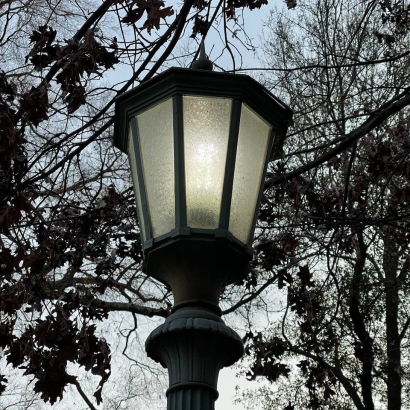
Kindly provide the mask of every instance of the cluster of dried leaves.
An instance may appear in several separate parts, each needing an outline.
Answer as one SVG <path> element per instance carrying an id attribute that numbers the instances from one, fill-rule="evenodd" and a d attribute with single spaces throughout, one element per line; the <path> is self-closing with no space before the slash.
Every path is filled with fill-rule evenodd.
<path id="1" fill-rule="evenodd" d="M 135 217 L 135 205 L 132 196 L 120 194 L 112 187 L 103 188 L 97 203 L 83 204 L 67 195 L 67 181 L 49 172 L 54 180 L 35 171 L 37 163 L 32 156 L 36 157 L 44 167 L 44 154 L 64 144 L 63 134 L 48 128 L 46 124 L 56 124 L 52 117 L 68 118 L 87 103 L 87 84 L 91 81 L 103 77 L 106 71 L 115 67 L 119 62 L 116 37 L 108 44 L 94 24 L 108 10 L 99 8 L 67 41 L 48 23 L 36 27 L 26 38 L 28 52 L 24 60 L 16 63 L 28 66 L 34 76 L 26 76 L 26 84 L 17 83 L 13 71 L 0 71 L 0 307 L 0 347 L 8 364 L 24 370 L 24 374 L 34 379 L 33 388 L 45 402 L 55 403 L 62 396 L 67 384 L 77 384 L 77 378 L 67 372 L 68 362 L 75 363 L 100 378 L 100 383 L 94 395 L 98 404 L 102 401 L 102 387 L 110 375 L 111 350 L 105 339 L 97 336 L 96 322 L 107 319 L 108 311 L 104 302 L 95 303 L 95 294 L 102 295 L 117 283 L 111 276 L 118 267 L 118 259 L 129 258 L 137 263 L 141 262 L 141 247 L 137 228 L 124 225 L 124 220 Z M 143 29 L 159 28 L 159 20 L 172 14 L 171 8 L 163 8 L 163 2 L 127 2 L 123 6 L 129 8 L 128 14 L 122 19 L 125 24 L 133 23 L 144 15 L 148 17 Z M 82 274 L 78 284 L 75 276 L 82 272 L 84 264 L 93 264 L 95 278 L 91 281 Z M 50 140 L 34 149 L 31 143 L 36 137 L 36 130 L 49 135 Z M 57 199 L 50 207 L 43 207 L 44 189 Z M 73 192 L 88 189 L 81 176 L 71 187 Z M 106 254 L 109 241 L 117 242 L 116 259 Z M 7 378 L 1 375 L 0 393 L 5 391 Z M 110 235 L 106 229 L 116 226 L 115 234 Z M 133 5 L 138 7 L 138 16 L 134 17 Z M 9 20 L 13 22 L 14 15 L 9 11 Z M 5 10 L 6 4 L 1 3 L 0 10 Z M 41 81 L 35 81 L 36 71 Z M 90 291 L 88 283 L 94 284 Z M 73 135 L 82 135 L 74 130 Z"/>
<path id="2" fill-rule="evenodd" d="M 283 223 L 286 213 L 290 211 L 291 221 L 297 215 L 303 214 L 302 226 L 289 221 L 285 231 L 270 240 L 264 239 L 256 246 L 259 262 L 268 271 L 275 272 L 276 285 L 286 296 L 286 312 L 283 319 L 281 336 L 276 331 L 274 336 L 251 331 L 245 336 L 246 352 L 252 363 L 247 375 L 251 380 L 260 375 L 273 383 L 281 377 L 288 378 L 291 371 L 288 359 L 299 355 L 298 369 L 308 396 L 302 401 L 307 408 L 322 409 L 332 405 L 331 397 L 342 387 L 359 409 L 361 400 L 372 402 L 371 396 L 380 388 L 376 378 L 382 374 L 393 384 L 397 366 L 408 367 L 408 355 L 382 353 L 384 341 L 379 334 L 386 325 L 398 351 L 401 341 L 408 338 L 406 334 L 410 319 L 406 314 L 406 296 L 399 297 L 399 292 L 409 289 L 410 241 L 410 187 L 409 146 L 410 122 L 399 120 L 396 124 L 382 127 L 359 142 L 353 154 L 345 153 L 329 162 L 311 179 L 300 177 L 276 186 L 267 196 L 273 199 L 263 205 L 260 220 L 268 226 Z M 328 267 L 312 270 L 301 262 L 309 252 L 324 265 L 328 258 Z M 334 175 L 348 177 L 348 184 L 341 185 L 328 184 L 329 168 Z M 373 251 L 386 279 L 372 273 Z M 255 289 L 260 279 L 256 274 L 248 282 L 249 289 Z M 347 166 L 353 155 L 358 160 L 346 176 Z M 372 250 L 372 238 L 378 238 L 384 245 L 377 244 L 377 251 Z M 291 400 L 286 409 L 297 409 Z M 335 265 L 334 260 L 344 260 L 341 266 Z M 346 360 L 350 353 L 355 360 Z M 346 339 L 351 346 L 342 345 Z M 360 383 L 359 389 L 352 383 Z"/>
<path id="3" fill-rule="evenodd" d="M 44 401 L 52 404 L 62 397 L 68 384 L 78 385 L 78 378 L 68 372 L 69 364 L 75 364 L 101 379 L 94 395 L 98 405 L 102 400 L 102 389 L 111 373 L 111 352 L 109 344 L 100 334 L 99 325 L 113 311 L 136 315 L 167 317 L 171 303 L 169 291 L 141 274 L 142 252 L 134 199 L 126 158 L 111 147 L 114 98 L 139 82 L 153 76 L 173 51 L 181 35 L 189 26 L 194 36 L 205 35 L 212 25 L 233 17 L 232 9 L 260 7 L 264 2 L 219 3 L 187 1 L 175 12 L 176 7 L 157 0 L 107 0 L 101 3 L 91 0 L 81 5 L 71 1 L 55 4 L 13 1 L 0 2 L 0 16 L 0 50 L 11 57 L 0 69 L 0 347 L 7 365 L 21 370 Z M 126 78 L 116 78 L 107 71 L 125 64 L 129 70 Z M 7 377 L 0 374 L 0 394 L 6 390 Z M 190 26 L 190 21 L 203 22 Z"/>
<path id="4" fill-rule="evenodd" d="M 264 387 L 255 393 L 246 392 L 243 399 L 249 406 L 264 404 L 264 408 L 299 409 L 377 409 L 380 403 L 387 409 L 405 408 L 410 360 L 406 346 L 409 339 L 408 291 L 410 287 L 410 187 L 409 52 L 402 47 L 408 42 L 410 27 L 408 17 L 409 7 L 400 1 L 374 2 L 358 5 L 348 1 L 338 2 L 328 0 L 309 5 L 298 23 L 308 31 L 315 26 L 329 34 L 301 40 L 286 19 L 273 22 L 270 28 L 274 33 L 264 51 L 267 55 L 272 46 L 270 66 L 280 68 L 271 81 L 291 100 L 296 111 L 295 128 L 288 139 L 284 158 L 271 165 L 259 219 L 260 233 L 256 247 L 257 259 L 253 264 L 254 274 L 249 279 L 249 290 L 255 292 L 272 277 L 277 287 L 277 302 L 265 309 L 276 319 L 267 331 L 259 332 L 250 322 L 250 330 L 245 337 L 247 359 L 250 363 L 247 378 L 263 377 L 278 385 L 271 391 Z M 382 118 L 383 109 L 401 99 L 405 99 L 400 114 Z M 362 60 L 368 53 L 381 62 L 368 71 Z M 395 42 L 380 39 L 379 32 L 393 37 Z M 370 129 L 368 118 L 372 118 L 376 125 Z M 311 46 L 314 54 L 302 53 Z M 298 64 L 305 68 L 293 70 Z"/>
<path id="5" fill-rule="evenodd" d="M 51 404 L 63 396 L 66 385 L 79 382 L 67 369 L 71 362 L 99 377 L 100 382 L 94 395 L 99 404 L 102 399 L 102 388 L 111 373 L 110 345 L 99 333 L 98 326 L 113 310 L 135 315 L 167 317 L 171 299 L 168 291 L 140 273 L 142 253 L 133 195 L 126 160 L 110 148 L 114 96 L 153 76 L 174 50 L 182 33 L 190 29 L 193 37 L 203 36 L 222 21 L 227 50 L 235 36 L 228 23 L 238 25 L 238 10 L 260 8 L 267 1 L 186 1 L 179 10 L 157 0 L 109 0 L 95 6 L 91 15 L 86 6 L 80 12 L 61 14 L 59 10 L 38 11 L 33 7 L 27 26 L 17 25 L 17 14 L 28 16 L 26 3 L 8 11 L 6 1 L 0 4 L 0 12 L 7 12 L 15 32 L 0 38 L 0 49 L 9 49 L 8 39 L 24 49 L 22 59 L 0 71 L 0 346 L 9 365 L 21 369 L 33 381 L 32 388 Z M 390 263 L 382 245 L 363 261 L 363 249 L 369 246 L 367 232 L 377 231 L 378 239 L 391 241 L 397 249 L 407 249 L 410 196 L 408 158 L 410 146 L 406 107 L 410 104 L 409 89 L 400 84 L 392 99 L 385 95 L 365 109 L 356 102 L 337 118 L 332 113 L 332 96 L 348 105 L 349 93 L 343 94 L 329 78 L 335 71 L 343 79 L 347 64 L 368 67 L 373 63 L 350 57 L 338 61 L 340 53 L 333 60 L 301 61 L 300 67 L 286 67 L 278 83 L 288 88 L 291 73 L 297 73 L 297 95 L 290 96 L 300 124 L 288 141 L 290 156 L 271 164 L 260 216 L 255 259 L 248 279 L 236 294 L 228 290 L 222 298 L 230 311 L 241 308 L 272 287 L 285 294 L 288 315 L 283 320 L 284 334 L 263 334 L 251 331 L 245 338 L 248 355 L 254 360 L 248 377 L 262 376 L 275 383 L 290 376 L 289 355 L 303 355 L 298 365 L 311 408 L 325 408 L 345 388 L 352 402 L 369 404 L 375 377 L 372 368 L 391 378 L 396 358 L 385 358 L 369 329 L 385 321 L 380 295 L 383 282 L 363 279 L 369 277 L 369 256 L 384 255 L 386 267 Z M 386 47 L 387 65 L 407 56 L 400 48 L 408 31 L 408 16 L 397 1 L 370 2 L 389 28 L 382 35 L 393 35 L 395 42 L 382 38 L 380 47 Z M 109 80 L 105 71 L 127 63 L 130 75 L 111 86 L 97 80 Z M 313 122 L 323 122 L 317 134 L 311 132 L 311 108 L 301 107 L 302 101 L 314 102 L 325 86 L 325 104 L 318 102 Z M 315 270 L 318 260 L 332 261 L 342 257 L 347 265 L 336 271 L 331 265 Z M 403 292 L 406 277 L 403 273 L 388 290 Z M 300 88 L 307 65 L 313 66 L 313 76 Z M 344 352 L 352 352 L 354 361 L 343 368 Z M 399 269 L 407 270 L 405 253 L 400 254 Z M 0 375 L 0 393 L 5 391 L 7 377 Z M 349 115 L 354 118 L 347 129 L 342 127 Z M 73 22 L 71 33 L 61 30 Z M 394 118 L 401 109 L 406 118 Z M 401 311 L 398 323 L 407 323 Z M 297 408 L 291 400 L 285 410 Z M 68 24 L 53 24 L 67 17 Z M 159 37 L 153 36 L 152 30 L 161 29 Z M 289 9 L 297 2 L 286 1 Z M 372 94 L 365 88 L 361 95 Z M 2 34 L 8 30 L 0 24 Z M 394 318 L 394 305 L 389 311 Z"/>

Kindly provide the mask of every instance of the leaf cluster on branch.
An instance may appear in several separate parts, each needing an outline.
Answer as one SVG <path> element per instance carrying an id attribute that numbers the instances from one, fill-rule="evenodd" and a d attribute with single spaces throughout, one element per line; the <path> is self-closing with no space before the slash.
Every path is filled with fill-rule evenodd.
<path id="1" fill-rule="evenodd" d="M 0 392 L 12 409 L 41 401 L 55 405 L 73 387 L 91 410 L 104 399 L 113 408 L 125 402 L 134 409 L 139 398 L 122 384 L 126 380 L 144 392 L 163 378 L 162 372 L 134 353 L 144 344 L 139 325 L 168 317 L 173 298 L 167 288 L 142 273 L 142 250 L 134 197 L 127 158 L 111 145 L 115 97 L 153 76 L 181 55 L 192 61 L 197 53 L 200 37 L 223 26 L 226 35 L 222 43 L 222 53 L 240 57 L 240 51 L 232 52 L 229 34 L 243 27 L 241 18 L 233 19 L 224 3 L 189 0 L 180 5 L 169 5 L 157 0 L 125 0 L 45 2 L 13 0 L 0 2 L 0 48 L 2 57 L 0 69 L 0 327 L 1 369 Z M 117 377 L 111 382 L 121 385 L 119 389 L 104 393 L 103 386 L 118 367 L 124 369 L 129 378 Z M 251 49 L 249 37 L 244 33 L 235 37 L 240 47 Z M 180 38 L 191 33 L 193 38 L 187 53 L 180 46 Z M 29 387 L 19 390 L 11 367 Z M 244 1 L 234 7 L 258 7 L 263 4 Z M 94 399 L 87 398 L 94 389 Z M 112 323 L 115 332 L 108 331 Z"/>
<path id="2" fill-rule="evenodd" d="M 258 262 L 263 268 L 254 276 L 255 289 L 266 280 L 266 270 L 277 276 L 275 297 L 270 297 L 274 306 L 264 307 L 271 320 L 267 329 L 257 331 L 250 320 L 246 342 L 250 377 L 264 377 L 276 386 L 245 391 L 241 400 L 249 408 L 258 404 L 265 408 L 298 409 L 408 409 L 409 385 L 406 377 L 410 364 L 407 347 L 410 316 L 408 311 L 410 214 L 409 190 L 409 138 L 410 128 L 409 109 L 410 59 L 403 52 L 409 39 L 408 4 L 394 1 L 357 3 L 346 0 L 305 1 L 296 14 L 275 12 L 267 24 L 263 58 L 266 65 L 263 78 L 295 111 L 295 125 L 285 143 L 283 157 L 270 165 L 259 219 Z"/>
<path id="3" fill-rule="evenodd" d="M 87 396 L 92 389 L 98 404 L 102 399 L 113 408 L 123 403 L 134 409 L 141 397 L 134 393 L 140 387 L 145 393 L 162 376 L 158 370 L 134 355 L 148 322 L 168 317 L 172 303 L 171 291 L 142 273 L 142 248 L 127 158 L 111 146 L 114 98 L 150 78 L 167 66 L 184 61 L 188 66 L 198 52 L 197 40 L 213 31 L 221 41 L 221 55 L 229 56 L 234 71 L 243 64 L 240 50 L 255 51 L 239 11 L 264 6 L 266 1 L 186 1 L 181 5 L 167 5 L 164 1 L 126 0 L 46 2 L 16 0 L 0 2 L 0 48 L 4 57 L 0 68 L 0 341 L 4 362 L 26 375 L 31 387 L 45 402 L 56 403 L 72 385 L 90 409 L 95 407 Z M 266 28 L 274 33 L 262 43 L 267 65 L 262 80 L 295 110 L 295 127 L 290 130 L 282 158 L 269 164 L 249 275 L 241 286 L 227 286 L 220 300 L 225 314 L 235 313 L 245 321 L 265 308 L 270 318 L 273 309 L 283 313 L 279 321 L 265 332 L 250 328 L 246 341 L 251 364 L 248 378 L 263 377 L 281 386 L 281 398 L 265 390 L 266 406 L 279 405 L 287 409 L 310 408 L 371 409 L 388 396 L 390 409 L 397 409 L 397 398 L 410 389 L 404 376 L 409 358 L 402 347 L 408 343 L 409 315 L 406 308 L 410 199 L 408 156 L 410 150 L 408 111 L 410 100 L 408 37 L 408 11 L 397 1 L 303 0 L 288 20 L 275 13 Z M 109 379 L 122 387 L 106 395 L 102 388 L 117 365 L 118 356 L 124 359 L 127 378 Z M 0 375 L 0 392 L 4 398 L 14 380 L 8 375 Z M 83 370 L 92 375 L 87 390 L 81 387 L 86 380 Z M 181 37 L 193 37 L 185 50 Z M 296 2 L 285 2 L 290 9 Z"/>

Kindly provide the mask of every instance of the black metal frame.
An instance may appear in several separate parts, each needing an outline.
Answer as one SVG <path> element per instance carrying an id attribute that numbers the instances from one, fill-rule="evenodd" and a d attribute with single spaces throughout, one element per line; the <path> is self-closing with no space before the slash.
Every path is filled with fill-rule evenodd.
<path id="1" fill-rule="evenodd" d="M 152 243 L 151 226 L 151 221 L 150 217 L 146 191 L 145 182 L 143 176 L 142 164 L 140 148 L 139 141 L 139 135 L 138 128 L 135 116 L 132 116 L 130 121 L 131 125 L 131 131 L 133 135 L 134 143 L 134 152 L 136 160 L 138 187 L 141 203 L 142 208 L 140 211 L 143 217 L 144 231 L 147 235 L 145 239 L 144 244 L 150 245 Z"/>
<path id="2" fill-rule="evenodd" d="M 242 105 L 242 101 L 239 99 L 234 99 L 232 102 L 230 125 L 225 172 L 221 205 L 221 211 L 220 215 L 219 228 L 228 230 L 231 205 L 233 183 L 238 139 Z"/>
<path id="3" fill-rule="evenodd" d="M 141 198 L 143 216 L 147 237 L 143 244 L 145 258 L 143 270 L 150 274 L 148 264 L 152 250 L 156 254 L 169 245 L 188 240 L 198 242 L 198 246 L 212 242 L 213 249 L 220 249 L 221 253 L 226 250 L 234 261 L 235 269 L 245 266 L 252 256 L 252 234 L 246 245 L 238 240 L 228 231 L 238 136 L 242 103 L 244 103 L 273 127 L 265 160 L 264 172 L 259 189 L 258 205 L 260 202 L 266 171 L 275 137 L 282 142 L 293 114 L 292 110 L 274 96 L 261 85 L 249 76 L 190 69 L 172 68 L 136 88 L 116 98 L 114 137 L 114 145 L 126 153 L 128 149 L 128 129 L 130 122 L 134 140 L 137 165 L 138 182 Z M 196 229 L 187 226 L 184 158 L 183 95 L 231 98 L 232 103 L 227 155 L 223 187 L 219 225 L 217 229 Z M 145 183 L 142 176 L 142 168 L 138 137 L 138 127 L 134 116 L 168 98 L 172 98 L 174 138 L 175 204 L 175 228 L 168 233 L 153 239 L 146 194 Z M 245 275 L 246 268 L 241 273 L 228 275 L 227 283 L 235 282 Z M 255 209 L 251 233 L 255 230 L 259 210 Z M 160 276 L 156 279 L 164 280 Z"/>

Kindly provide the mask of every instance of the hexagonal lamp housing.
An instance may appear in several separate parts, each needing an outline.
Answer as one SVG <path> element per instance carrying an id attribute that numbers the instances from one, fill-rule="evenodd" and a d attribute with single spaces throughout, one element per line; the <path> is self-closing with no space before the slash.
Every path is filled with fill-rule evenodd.
<path id="1" fill-rule="evenodd" d="M 133 178 L 144 257 L 143 272 L 172 287 L 175 303 L 191 300 L 203 300 L 217 304 L 220 292 L 224 285 L 239 281 L 245 277 L 252 254 L 252 243 L 267 166 L 273 151 L 282 145 L 293 111 L 250 76 L 192 69 L 171 68 L 117 98 L 115 111 L 114 145 L 128 154 Z"/>

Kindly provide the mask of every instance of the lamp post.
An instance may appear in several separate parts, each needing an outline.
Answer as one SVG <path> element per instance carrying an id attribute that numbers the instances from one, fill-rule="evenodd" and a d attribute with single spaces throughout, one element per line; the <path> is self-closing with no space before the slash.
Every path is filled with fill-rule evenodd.
<path id="1" fill-rule="evenodd" d="M 146 342 L 146 354 L 168 369 L 170 386 L 167 392 L 169 410 L 212 410 L 218 395 L 216 387 L 219 370 L 234 363 L 242 356 L 243 346 L 240 337 L 223 322 L 218 304 L 220 293 L 225 285 L 237 282 L 245 277 L 252 254 L 252 244 L 266 169 L 274 146 L 282 143 L 292 116 L 292 110 L 249 76 L 214 72 L 202 49 L 200 59 L 193 63 L 193 69 L 171 68 L 116 99 L 114 145 L 129 155 L 144 253 L 143 271 L 171 288 L 175 299 L 172 313 L 163 324 L 153 331 Z"/>

